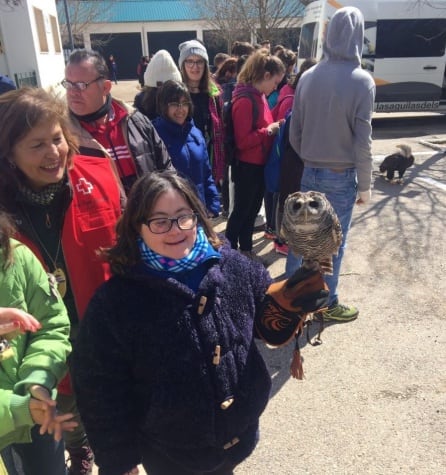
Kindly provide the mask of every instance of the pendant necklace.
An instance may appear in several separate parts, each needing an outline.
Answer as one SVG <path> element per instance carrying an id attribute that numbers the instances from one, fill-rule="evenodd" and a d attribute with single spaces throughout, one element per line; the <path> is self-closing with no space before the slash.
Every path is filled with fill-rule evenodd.
<path id="1" fill-rule="evenodd" d="M 43 250 L 53 266 L 53 270 L 50 273 L 54 279 L 56 283 L 58 292 L 63 299 L 66 294 L 67 288 L 67 281 L 66 274 L 62 267 L 57 265 L 57 262 L 61 248 L 62 230 L 60 230 L 59 235 L 56 252 L 54 259 L 52 257 L 49 251 L 47 250 L 39 236 L 29 216 L 27 211 L 22 206 L 22 209 L 40 246 L 41 250 Z M 47 212 L 45 225 L 46 224 L 47 228 L 51 228 L 51 223 L 50 218 Z"/>

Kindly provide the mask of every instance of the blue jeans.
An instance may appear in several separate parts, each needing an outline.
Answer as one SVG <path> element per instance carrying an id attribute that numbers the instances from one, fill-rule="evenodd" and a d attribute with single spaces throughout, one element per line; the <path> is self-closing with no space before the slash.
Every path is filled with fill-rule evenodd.
<path id="1" fill-rule="evenodd" d="M 338 303 L 338 299 L 337 288 L 341 264 L 346 246 L 347 235 L 350 228 L 352 216 L 353 208 L 356 201 L 357 189 L 356 168 L 349 168 L 339 172 L 330 169 L 312 168 L 305 167 L 304 170 L 301 183 L 301 191 L 314 191 L 323 192 L 333 207 L 341 224 L 343 235 L 342 242 L 337 256 L 333 256 L 333 275 L 325 275 L 324 277 L 330 291 L 329 302 L 329 306 Z M 301 265 L 302 258 L 289 252 L 287 258 L 285 272 L 287 277 L 290 277 Z"/>
<path id="2" fill-rule="evenodd" d="M 54 441 L 53 436 L 48 434 L 40 435 L 39 432 L 40 426 L 36 425 L 31 429 L 32 443 L 14 444 L 2 450 L 2 456 L 7 470 L 10 475 L 16 474 L 33 475 L 66 475 L 66 471 L 63 440 L 59 442 Z M 22 467 L 15 461 L 17 455 L 19 457 Z"/>

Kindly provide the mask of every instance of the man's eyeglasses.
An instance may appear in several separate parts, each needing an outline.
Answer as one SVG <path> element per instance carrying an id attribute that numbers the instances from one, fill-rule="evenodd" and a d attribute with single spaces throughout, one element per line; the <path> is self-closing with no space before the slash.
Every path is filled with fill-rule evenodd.
<path id="1" fill-rule="evenodd" d="M 179 110 L 177 109 L 189 108 L 191 104 L 190 102 L 169 102 L 168 105 L 170 107 Z"/>
<path id="2" fill-rule="evenodd" d="M 198 218 L 196 213 L 191 213 L 173 218 L 155 218 L 145 221 L 145 223 L 153 234 L 161 234 L 166 233 L 170 231 L 174 222 L 180 230 L 191 230 L 197 223 Z"/>
<path id="3" fill-rule="evenodd" d="M 89 82 L 72 82 L 66 79 L 62 80 L 61 84 L 64 88 L 68 90 L 75 89 L 81 91 L 83 91 L 87 89 L 89 85 L 94 83 L 102 79 L 104 79 L 104 76 L 100 76 L 95 79 Z"/>
<path id="4" fill-rule="evenodd" d="M 191 68 L 194 66 L 200 67 L 198 68 L 204 67 L 205 63 L 206 62 L 202 59 L 196 60 L 189 59 L 186 59 L 184 62 L 186 65 L 187 66 Z"/>

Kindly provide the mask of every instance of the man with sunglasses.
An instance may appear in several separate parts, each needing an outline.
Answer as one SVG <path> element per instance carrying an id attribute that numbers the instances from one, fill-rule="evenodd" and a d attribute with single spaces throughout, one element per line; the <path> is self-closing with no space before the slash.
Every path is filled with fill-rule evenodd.
<path id="1" fill-rule="evenodd" d="M 148 119 L 141 113 L 132 109 L 120 101 L 112 97 L 111 93 L 112 83 L 109 79 L 109 72 L 104 58 L 98 52 L 85 50 L 75 50 L 70 56 L 65 71 L 65 77 L 61 84 L 66 90 L 67 102 L 74 127 L 80 141 L 80 150 L 82 154 L 101 157 L 110 156 L 113 160 L 127 194 L 135 180 L 145 172 L 167 169 L 172 167 L 169 155 L 162 141 Z"/>

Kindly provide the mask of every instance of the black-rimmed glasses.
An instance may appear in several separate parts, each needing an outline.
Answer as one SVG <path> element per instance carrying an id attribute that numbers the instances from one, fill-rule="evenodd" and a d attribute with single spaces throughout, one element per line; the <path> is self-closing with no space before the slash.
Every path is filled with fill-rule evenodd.
<path id="1" fill-rule="evenodd" d="M 145 223 L 153 234 L 161 234 L 166 233 L 170 231 L 175 222 L 177 226 L 180 230 L 191 230 L 197 223 L 198 217 L 196 213 L 190 213 L 179 216 L 175 218 L 153 218 L 145 221 Z"/>
<path id="2" fill-rule="evenodd" d="M 191 104 L 192 103 L 184 101 L 186 102 L 170 102 L 169 101 L 168 106 L 177 110 L 179 109 L 188 108 L 189 108 Z"/>
<path id="3" fill-rule="evenodd" d="M 186 59 L 184 62 L 186 66 L 187 66 L 191 68 L 194 66 L 199 67 L 199 68 L 204 67 L 205 64 L 205 60 L 201 59 L 198 60 Z"/>
<path id="4" fill-rule="evenodd" d="M 83 91 L 87 89 L 89 85 L 94 83 L 102 79 L 104 79 L 104 76 L 100 76 L 95 79 L 91 81 L 87 82 L 72 82 L 66 79 L 62 80 L 61 84 L 64 88 L 68 90 L 75 89 L 81 91 Z"/>

